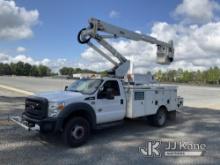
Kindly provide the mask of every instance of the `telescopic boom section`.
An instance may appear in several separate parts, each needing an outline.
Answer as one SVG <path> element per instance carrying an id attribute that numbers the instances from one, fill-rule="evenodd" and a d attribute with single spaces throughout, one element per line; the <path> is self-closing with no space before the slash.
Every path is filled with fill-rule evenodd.
<path id="1" fill-rule="evenodd" d="M 94 18 L 89 19 L 89 26 L 86 28 L 84 28 L 79 32 L 78 37 L 78 41 L 82 44 L 87 44 L 101 55 L 108 60 L 115 66 L 112 70 L 111 74 L 112 74 L 117 77 L 124 77 L 127 73 L 129 69 L 130 65 L 130 61 L 128 60 L 122 55 L 105 40 L 105 39 L 112 38 L 117 38 L 121 37 L 132 40 L 138 41 L 142 41 L 157 45 L 157 63 L 162 64 L 169 64 L 173 61 L 174 55 L 173 41 L 170 41 L 167 43 L 156 39 L 156 38 L 142 34 L 137 33 L 120 27 L 115 26 Z M 98 47 L 91 42 L 91 39 L 93 39 L 96 41 L 111 53 L 112 57 L 104 52 Z M 115 60 L 116 57 L 118 61 Z"/>

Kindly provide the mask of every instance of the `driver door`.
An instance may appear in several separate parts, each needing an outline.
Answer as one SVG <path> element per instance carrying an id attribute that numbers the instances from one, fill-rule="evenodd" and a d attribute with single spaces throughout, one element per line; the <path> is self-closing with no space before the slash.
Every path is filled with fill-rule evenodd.
<path id="1" fill-rule="evenodd" d="M 97 94 L 96 107 L 97 123 L 103 123 L 116 121 L 121 120 L 124 118 L 125 114 L 125 101 L 121 94 L 122 91 L 120 91 L 119 85 L 117 80 L 108 80 L 106 81 L 105 81 L 100 89 Z"/>

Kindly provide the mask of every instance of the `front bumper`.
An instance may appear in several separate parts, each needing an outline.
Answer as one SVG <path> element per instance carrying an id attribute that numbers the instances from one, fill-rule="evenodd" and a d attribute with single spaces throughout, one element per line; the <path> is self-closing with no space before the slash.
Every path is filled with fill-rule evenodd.
<path id="1" fill-rule="evenodd" d="M 24 114 L 21 115 L 23 116 L 13 116 L 9 117 L 9 119 L 20 126 L 29 131 L 38 131 L 49 132 L 53 132 L 62 131 L 62 121 L 64 121 L 60 118 L 47 118 L 40 120 L 31 118 Z"/>
<path id="2" fill-rule="evenodd" d="M 9 119 L 15 123 L 22 127 L 26 130 L 31 131 L 39 131 L 40 129 L 39 125 L 36 125 L 32 126 L 34 125 L 28 125 L 30 124 L 26 121 L 22 120 L 23 119 L 19 116 L 10 116 Z"/>

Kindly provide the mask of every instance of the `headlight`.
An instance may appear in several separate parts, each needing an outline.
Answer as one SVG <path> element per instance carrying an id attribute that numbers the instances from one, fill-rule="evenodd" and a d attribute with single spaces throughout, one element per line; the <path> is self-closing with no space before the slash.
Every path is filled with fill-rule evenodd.
<path id="1" fill-rule="evenodd" d="M 49 101 L 48 115 L 50 117 L 54 117 L 58 116 L 58 115 L 60 112 L 61 111 L 64 109 L 64 103 L 50 102 Z"/>

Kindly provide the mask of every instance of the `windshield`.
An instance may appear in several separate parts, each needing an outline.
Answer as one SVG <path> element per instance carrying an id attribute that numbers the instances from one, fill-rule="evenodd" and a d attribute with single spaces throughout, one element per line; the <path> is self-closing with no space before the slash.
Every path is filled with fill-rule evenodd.
<path id="1" fill-rule="evenodd" d="M 85 94 L 91 94 L 95 92 L 102 82 L 102 80 L 100 79 L 79 79 L 81 80 L 77 80 L 74 82 L 69 86 L 68 87 L 66 90 L 68 91 L 79 92 Z"/>

